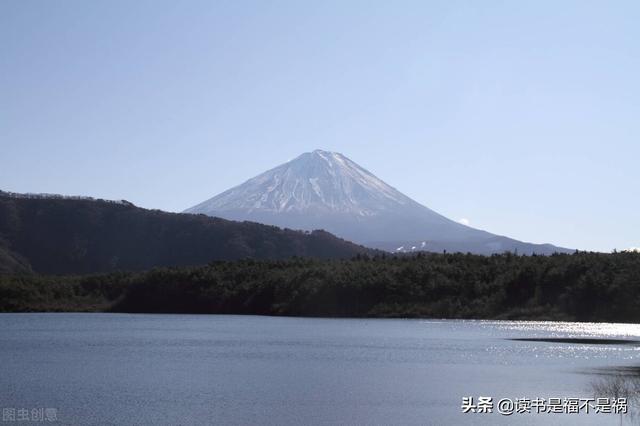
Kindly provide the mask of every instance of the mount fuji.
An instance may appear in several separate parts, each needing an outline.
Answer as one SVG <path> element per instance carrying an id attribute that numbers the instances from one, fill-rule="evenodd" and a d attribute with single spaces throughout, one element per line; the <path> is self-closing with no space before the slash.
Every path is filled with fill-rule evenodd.
<path id="1" fill-rule="evenodd" d="M 409 198 L 345 156 L 339 153 L 315 150 L 263 173 L 208 200 L 186 210 L 185 213 L 204 214 L 233 220 L 258 222 L 283 227 L 306 230 L 323 229 L 346 239 L 375 248 L 392 251 L 470 252 L 480 254 L 490 254 L 508 251 L 523 254 L 551 254 L 557 252 L 571 252 L 571 250 L 547 244 L 535 244 L 523 242 L 470 227 L 449 219 Z"/>

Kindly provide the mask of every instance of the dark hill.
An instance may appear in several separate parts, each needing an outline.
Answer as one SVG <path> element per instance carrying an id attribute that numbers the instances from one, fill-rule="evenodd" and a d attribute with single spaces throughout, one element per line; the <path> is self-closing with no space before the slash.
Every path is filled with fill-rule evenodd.
<path id="1" fill-rule="evenodd" d="M 265 259 L 281 259 L 295 256 L 321 258 L 347 258 L 370 250 L 338 238 L 324 231 L 316 231 L 308 233 L 248 222 L 237 222 L 201 215 L 177 214 L 139 208 L 125 201 L 118 202 L 76 197 L 19 195 L 0 191 L 0 272 L 25 272 L 31 269 L 39 273 L 66 274 L 79 274 L 120 270 L 136 271 L 161 266 L 182 266 L 204 264 L 214 260 L 230 260 L 246 258 Z"/>

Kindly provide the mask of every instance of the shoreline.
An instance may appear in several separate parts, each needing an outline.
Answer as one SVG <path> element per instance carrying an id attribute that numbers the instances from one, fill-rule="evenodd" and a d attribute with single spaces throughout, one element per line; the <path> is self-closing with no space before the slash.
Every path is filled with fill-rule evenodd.
<path id="1" fill-rule="evenodd" d="M 550 323 L 554 324 L 609 325 L 617 325 L 621 326 L 640 325 L 640 323 L 632 322 L 590 321 L 552 320 L 539 319 L 469 318 L 447 318 L 425 317 L 392 317 L 370 316 L 323 316 L 285 315 L 238 313 L 221 313 L 157 312 L 127 312 L 74 310 L 68 311 L 37 311 L 0 311 L 0 316 L 9 315 L 30 315 L 34 314 L 47 315 L 66 315 L 71 314 L 86 315 L 111 315 L 116 316 L 120 315 L 133 316 L 200 316 L 223 317 L 258 317 L 280 319 L 303 319 L 326 320 L 347 320 L 360 321 L 365 320 L 388 321 L 417 321 L 438 322 L 509 323 L 546 324 Z M 514 338 L 513 340 L 519 341 L 544 342 L 544 340 Z M 548 339 L 549 344 L 554 342 L 552 337 Z M 636 342 L 640 345 L 640 339 Z"/>

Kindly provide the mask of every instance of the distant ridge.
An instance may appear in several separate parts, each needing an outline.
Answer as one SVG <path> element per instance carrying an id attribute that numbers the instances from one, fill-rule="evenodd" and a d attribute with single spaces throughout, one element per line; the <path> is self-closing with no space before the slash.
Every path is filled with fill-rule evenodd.
<path id="1" fill-rule="evenodd" d="M 293 160 L 278 166 L 186 210 L 187 213 L 198 213 L 235 220 L 247 220 L 297 229 L 324 229 L 346 239 L 369 246 L 391 251 L 432 251 L 469 252 L 481 254 L 501 253 L 507 251 L 523 254 L 548 254 L 574 251 L 549 244 L 532 244 L 478 230 L 451 220 L 409 198 L 342 154 L 320 150 L 316 150 L 301 155 Z"/>
<path id="2" fill-rule="evenodd" d="M 74 200 L 97 201 L 118 204 L 129 205 L 133 206 L 134 204 L 128 201 L 124 200 L 110 200 L 85 196 L 65 195 L 49 193 L 20 193 L 5 191 L 0 190 L 0 197 L 19 199 L 53 199 Z"/>
<path id="3" fill-rule="evenodd" d="M 370 249 L 347 242 L 323 231 L 307 233 L 254 223 L 241 223 L 199 215 L 189 215 L 142 209 L 126 201 L 97 200 L 87 197 L 71 197 L 52 195 L 15 194 L 0 191 L 0 273 L 27 273 L 31 271 L 58 274 L 77 274 L 118 271 L 137 271 L 156 267 L 201 265 L 215 260 L 256 259 L 284 259 L 294 256 L 320 258 L 349 258 L 361 253 L 371 253 Z"/>

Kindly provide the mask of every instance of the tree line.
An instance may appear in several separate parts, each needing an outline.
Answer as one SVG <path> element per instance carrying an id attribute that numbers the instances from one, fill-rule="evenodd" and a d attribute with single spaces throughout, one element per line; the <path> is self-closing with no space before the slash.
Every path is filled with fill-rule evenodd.
<path id="1" fill-rule="evenodd" d="M 79 311 L 226 314 L 251 314 L 305 316 L 515 319 L 640 322 L 640 253 L 625 252 L 612 254 L 577 252 L 571 255 L 561 254 L 549 256 L 518 256 L 510 253 L 488 256 L 465 254 L 420 254 L 409 256 L 359 255 L 347 260 L 326 260 L 294 257 L 287 260 L 253 260 L 217 261 L 201 267 L 158 268 L 143 272 L 115 272 L 110 274 L 78 276 L 0 275 L 0 311 Z"/>

